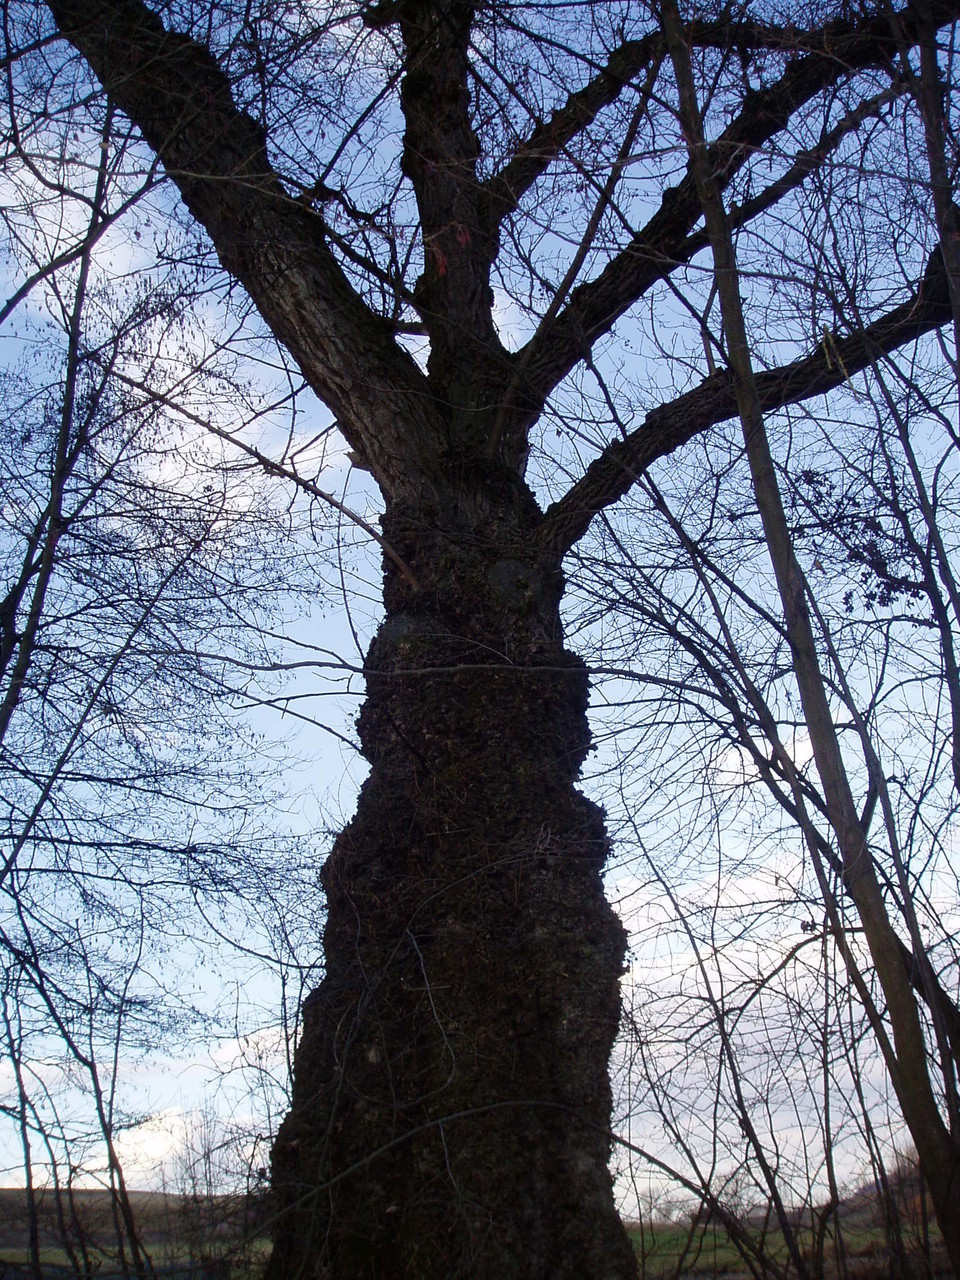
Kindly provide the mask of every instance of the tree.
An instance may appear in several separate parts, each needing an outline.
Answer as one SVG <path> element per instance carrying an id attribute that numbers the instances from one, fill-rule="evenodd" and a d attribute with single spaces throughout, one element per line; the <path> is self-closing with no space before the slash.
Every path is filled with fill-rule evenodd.
<path id="1" fill-rule="evenodd" d="M 234 425 L 246 390 L 227 365 L 191 338 L 188 315 L 197 282 L 178 262 L 137 261 L 136 250 L 110 240 L 121 216 L 132 245 L 151 242 L 150 201 L 157 191 L 156 171 L 132 152 L 130 126 L 101 100 L 74 111 L 65 141 L 9 58 L 1 172 L 6 243 L 15 249 L 17 283 L 4 309 L 7 362 L 2 381 L 0 566 L 0 1035 L 12 1075 L 0 1112 L 16 1126 L 29 1207 L 31 1267 L 40 1276 L 37 1200 L 56 1202 L 58 1236 L 78 1274 L 89 1273 L 92 1249 L 113 1254 L 126 1275 L 148 1269 L 121 1160 L 124 1132 L 147 1119 L 142 1090 L 132 1099 L 124 1077 L 159 1047 L 229 1028 L 182 981 L 183 962 L 203 963 L 224 899 L 265 948 L 269 924 L 289 906 L 286 886 L 263 883 L 281 865 L 304 868 L 296 838 L 261 817 L 272 762 L 241 712 L 267 699 L 278 650 L 269 630 L 282 602 L 289 612 L 307 556 L 292 534 L 306 514 L 258 463 L 217 434 L 216 397 L 231 396 Z M 76 1196 L 94 1178 L 108 1191 L 113 1211 L 90 1230 Z M 273 406 L 253 396 L 242 417 L 266 420 Z M 81 154 L 80 138 L 92 142 L 94 163 Z M 172 253 L 176 233 L 165 227 L 165 248 Z"/>
<path id="2" fill-rule="evenodd" d="M 855 906 L 855 887 L 830 838 L 832 796 L 806 756 L 818 748 L 816 720 L 800 703 L 799 661 L 788 646 L 776 581 L 765 567 L 767 543 L 750 489 L 749 453 L 763 422 L 739 450 L 719 432 L 657 484 L 647 476 L 638 487 L 658 520 L 635 509 L 611 519 L 607 532 L 582 552 L 578 584 L 588 597 L 593 629 L 604 619 L 602 650 L 590 655 L 595 670 L 643 683 L 642 717 L 648 748 L 640 758 L 657 800 L 648 816 L 636 794 L 622 797 L 660 896 L 686 940 L 691 972 L 667 993 L 642 978 L 649 1010 L 634 1053 L 666 1130 L 710 1202 L 745 1134 L 743 1165 L 772 1199 L 816 1207 L 816 1189 L 837 1208 L 833 1137 L 856 1122 L 882 1182 L 885 1176 L 875 1135 L 879 1098 L 866 1105 L 855 1044 L 870 1025 L 908 1115 L 923 1097 L 943 1117 L 944 1182 L 953 1164 L 957 1020 L 954 874 L 948 849 L 956 821 L 951 590 L 956 556 L 956 432 L 941 397 L 954 395 L 951 347 L 913 349 L 877 358 L 868 379 L 853 379 L 825 405 L 777 419 L 778 463 L 766 473 L 781 526 L 779 542 L 801 584 L 823 671 L 810 673 L 831 705 L 826 732 L 835 734 L 847 788 L 863 797 L 855 817 L 883 900 L 885 942 Z M 868 279 L 887 257 L 888 241 L 872 247 L 867 203 L 851 201 L 841 220 L 834 211 L 829 259 L 809 243 L 812 293 L 844 315 L 842 328 L 858 327 L 849 263 Z M 911 1065 L 902 1048 L 912 1034 L 889 1006 L 870 953 L 888 946 L 912 992 L 903 1002 L 922 1048 Z M 664 845 L 672 792 L 692 811 L 683 871 L 665 870 L 650 844 Z M 695 1078 L 713 1103 L 713 1131 L 692 1111 L 678 1119 Z M 808 208 L 830 203 L 835 173 L 812 179 Z M 848 974 L 841 1000 L 831 993 L 829 939 Z M 689 277 L 678 282 L 692 310 L 702 306 L 708 287 Z M 778 1145 L 782 1111 L 791 1111 L 805 1138 Z M 714 1050 L 714 1068 L 696 1072 L 676 1062 Z M 802 1056 L 821 1063 L 820 1079 L 804 1079 Z M 860 257 L 836 251 L 858 237 Z M 683 1047 L 662 1025 L 684 1027 Z"/>
<path id="3" fill-rule="evenodd" d="M 221 261 L 333 414 L 356 462 L 374 478 L 382 501 L 383 621 L 366 657 L 367 698 L 358 727 L 371 774 L 324 867 L 326 977 L 305 1004 L 292 1107 L 273 1152 L 278 1221 L 272 1276 L 632 1276 L 635 1259 L 611 1202 L 608 1060 L 617 1028 L 625 933 L 602 895 L 607 842 L 601 813 L 575 786 L 589 746 L 586 668 L 562 640 L 563 557 L 655 464 L 716 425 L 739 415 L 786 617 L 785 636 L 827 799 L 831 844 L 869 940 L 871 957 L 896 1045 L 887 1058 L 956 1268 L 960 1266 L 958 1148 L 929 1077 L 918 1003 L 853 805 L 762 426 L 785 406 L 826 396 L 891 352 L 953 321 L 949 175 L 937 125 L 935 34 L 957 18 L 955 5 L 822 7 L 813 15 L 730 6 L 678 13 L 670 6 L 476 6 L 457 0 L 388 0 L 365 7 L 144 5 L 138 0 L 48 0 L 57 31 L 84 58 L 113 105 L 138 128 Z M 938 226 L 901 209 L 885 282 L 859 276 L 855 245 L 856 324 L 845 330 L 811 298 L 805 265 L 811 237 L 768 239 L 770 227 L 806 217 L 806 193 L 818 174 L 857 173 L 865 186 L 903 161 L 891 145 L 892 132 L 931 139 Z M 711 252 L 717 282 L 688 330 L 704 352 L 665 333 L 691 311 L 672 279 Z M 634 406 L 614 339 L 630 344 L 639 331 L 640 355 L 667 354 L 665 373 L 640 371 Z M 924 48 L 920 118 L 905 102 L 916 47 Z M 730 256 L 737 237 L 750 248 L 751 274 Z M 583 380 L 595 379 L 604 409 L 598 420 Z M 809 217 L 823 235 L 838 204 Z M 571 443 L 549 450 L 553 423 Z M 719 296 L 723 337 L 710 315 Z M 746 313 L 737 289 L 750 279 Z"/>

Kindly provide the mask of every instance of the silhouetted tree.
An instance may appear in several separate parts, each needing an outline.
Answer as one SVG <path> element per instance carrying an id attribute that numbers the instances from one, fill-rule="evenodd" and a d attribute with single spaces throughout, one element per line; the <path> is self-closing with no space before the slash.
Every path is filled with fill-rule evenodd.
<path id="1" fill-rule="evenodd" d="M 562 637 L 563 560 L 591 526 L 661 460 L 724 421 L 741 418 L 756 504 L 781 595 L 782 634 L 827 801 L 828 839 L 865 930 L 886 1009 L 875 1022 L 956 1265 L 960 1268 L 958 1144 L 928 1073 L 918 999 L 845 778 L 807 600 L 777 494 L 765 424 L 787 406 L 829 395 L 891 352 L 953 322 L 948 186 L 935 176 L 940 225 L 890 194 L 930 126 L 902 66 L 956 19 L 956 5 L 777 8 L 469 4 L 466 0 L 387 0 L 371 5 L 142 4 L 140 0 L 48 0 L 56 31 L 81 54 L 113 106 L 136 126 L 220 260 L 333 415 L 357 466 L 369 471 L 382 499 L 383 620 L 368 652 L 360 740 L 371 770 L 351 821 L 324 864 L 326 977 L 305 1004 L 292 1108 L 273 1151 L 278 1221 L 272 1276 L 633 1276 L 636 1262 L 611 1200 L 608 1060 L 618 1025 L 625 933 L 603 896 L 604 816 L 575 786 L 589 747 L 587 670 Z M 811 285 L 821 240 L 845 255 L 857 305 L 830 311 Z M 833 235 L 848 203 L 875 210 L 871 238 Z M 704 271 L 710 281 L 696 307 L 677 282 Z M 868 270 L 877 230 L 889 244 L 882 277 Z M 60 47 L 53 78 L 84 77 Z M 818 174 L 835 180 L 825 203 L 808 199 Z M 24 43 L 55 35 L 28 22 Z"/>

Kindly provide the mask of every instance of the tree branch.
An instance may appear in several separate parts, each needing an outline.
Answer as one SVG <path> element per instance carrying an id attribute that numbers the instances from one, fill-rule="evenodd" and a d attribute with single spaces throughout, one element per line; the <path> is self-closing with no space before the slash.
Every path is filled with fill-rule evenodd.
<path id="1" fill-rule="evenodd" d="M 703 245 L 703 237 L 691 234 L 702 213 L 693 176 L 688 171 L 680 183 L 664 192 L 659 210 L 594 279 L 575 288 L 565 309 L 540 327 L 516 358 L 524 374 L 511 408 L 526 426 L 538 416 L 548 394 L 579 361 L 598 338 L 609 331 L 618 318 L 652 286 Z M 812 51 L 789 63 L 779 81 L 746 97 L 739 115 L 707 149 L 707 162 L 721 191 L 759 148 L 781 131 L 799 108 L 847 74 L 874 65 L 893 63 L 898 49 L 886 14 L 852 22 L 838 20 L 803 38 L 804 46 Z M 942 25 L 960 15 L 960 0 L 934 0 L 932 21 Z M 902 28 L 913 42 L 919 38 L 922 23 L 911 5 L 902 15 Z"/>
<path id="2" fill-rule="evenodd" d="M 616 101 L 627 85 L 662 54 L 662 39 L 658 30 L 638 40 L 627 41 L 612 52 L 606 64 L 588 84 L 570 95 L 565 104 L 554 113 L 548 121 L 539 123 L 506 164 L 484 184 L 489 222 L 495 226 L 516 209 L 520 199 L 558 157 L 569 142 L 593 121 L 600 110 Z"/>
<path id="3" fill-rule="evenodd" d="M 707 378 L 693 390 L 649 412 L 642 425 L 622 440 L 613 441 L 589 466 L 581 479 L 558 501 L 548 508 L 536 535 L 544 552 L 559 559 L 586 531 L 594 515 L 620 499 L 656 460 L 668 455 L 695 436 L 736 414 L 737 406 L 732 377 L 726 370 Z M 911 298 L 864 329 L 843 338 L 827 337 L 811 354 L 785 366 L 755 375 L 763 413 L 769 413 L 828 392 L 871 364 L 877 358 L 953 320 L 940 248 L 932 254 L 921 284 Z"/>
<path id="4" fill-rule="evenodd" d="M 471 117 L 468 47 L 474 13 L 470 2 L 439 7 L 412 5 L 401 7 L 400 23 L 406 54 L 400 98 L 405 124 L 401 169 L 413 186 L 419 212 L 424 256 L 423 271 L 416 288 L 416 304 L 431 339 L 429 369 L 434 388 L 459 409 L 477 405 L 477 381 L 499 386 L 508 360 L 494 326 L 490 267 L 498 246 L 481 216 L 481 194 L 475 171 L 479 149 Z M 470 449 L 472 436 L 478 435 L 475 411 L 460 415 L 454 425 L 456 450 Z"/>
<path id="5" fill-rule="evenodd" d="M 647 71 L 664 55 L 663 37 L 658 29 L 638 39 L 625 41 L 611 52 L 606 63 L 586 85 L 570 94 L 567 100 L 547 121 L 539 122 L 507 163 L 484 186 L 491 221 L 498 223 L 516 209 L 520 199 L 556 159 L 573 139 L 593 122 L 599 112 L 617 100 L 625 88 L 643 72 Z M 755 22 L 694 22 L 685 29 L 693 47 L 743 50 L 815 48 L 822 33 L 807 34 L 778 26 Z"/>
<path id="6" fill-rule="evenodd" d="M 371 311 L 351 286 L 325 241 L 322 216 L 289 197 L 268 159 L 263 129 L 235 105 L 228 80 L 208 50 L 182 33 L 168 31 L 140 0 L 50 0 L 49 7 L 64 37 L 83 55 L 111 98 L 137 126 L 177 186 L 188 209 L 209 233 L 224 268 L 243 283 L 271 330 L 293 355 L 311 386 L 337 416 L 344 435 L 369 461 L 374 475 L 389 486 L 401 476 L 397 462 L 407 443 L 399 434 L 418 429 L 426 458 L 443 438 L 439 415 L 431 408 L 425 380 L 412 358 L 395 344 L 389 323 Z"/>

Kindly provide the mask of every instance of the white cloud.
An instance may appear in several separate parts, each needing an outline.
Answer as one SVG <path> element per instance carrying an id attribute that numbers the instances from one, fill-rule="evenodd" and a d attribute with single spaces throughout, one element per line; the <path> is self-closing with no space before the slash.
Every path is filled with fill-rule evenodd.
<path id="1" fill-rule="evenodd" d="M 185 1146 L 188 1133 L 188 1114 L 180 1108 L 171 1108 L 157 1113 L 141 1124 L 122 1132 L 116 1140 L 115 1146 L 128 1186 L 144 1189 L 158 1190 L 169 1185 L 174 1173 L 173 1165 Z"/>

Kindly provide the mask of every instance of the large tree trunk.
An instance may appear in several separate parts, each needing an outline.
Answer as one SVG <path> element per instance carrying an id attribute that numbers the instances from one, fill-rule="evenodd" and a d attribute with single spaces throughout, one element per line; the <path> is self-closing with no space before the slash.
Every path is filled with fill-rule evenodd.
<path id="1" fill-rule="evenodd" d="M 270 1277 L 544 1277 L 636 1277 L 636 1260 L 616 1213 L 608 1171 L 610 1095 L 607 1070 L 618 1021 L 625 934 L 602 893 L 601 872 L 606 850 L 602 813 L 573 786 L 588 748 L 586 672 L 562 646 L 559 568 L 530 559 L 536 508 L 523 484 L 504 472 L 451 493 L 388 510 L 384 531 L 420 581 L 417 592 L 391 567 L 386 578 L 387 614 L 367 656 L 368 698 L 359 722 L 363 750 L 372 767 L 353 821 L 338 839 L 322 871 L 328 902 L 325 980 L 306 1002 L 292 1108 L 274 1148 L 274 1180 L 280 1214 Z"/>

